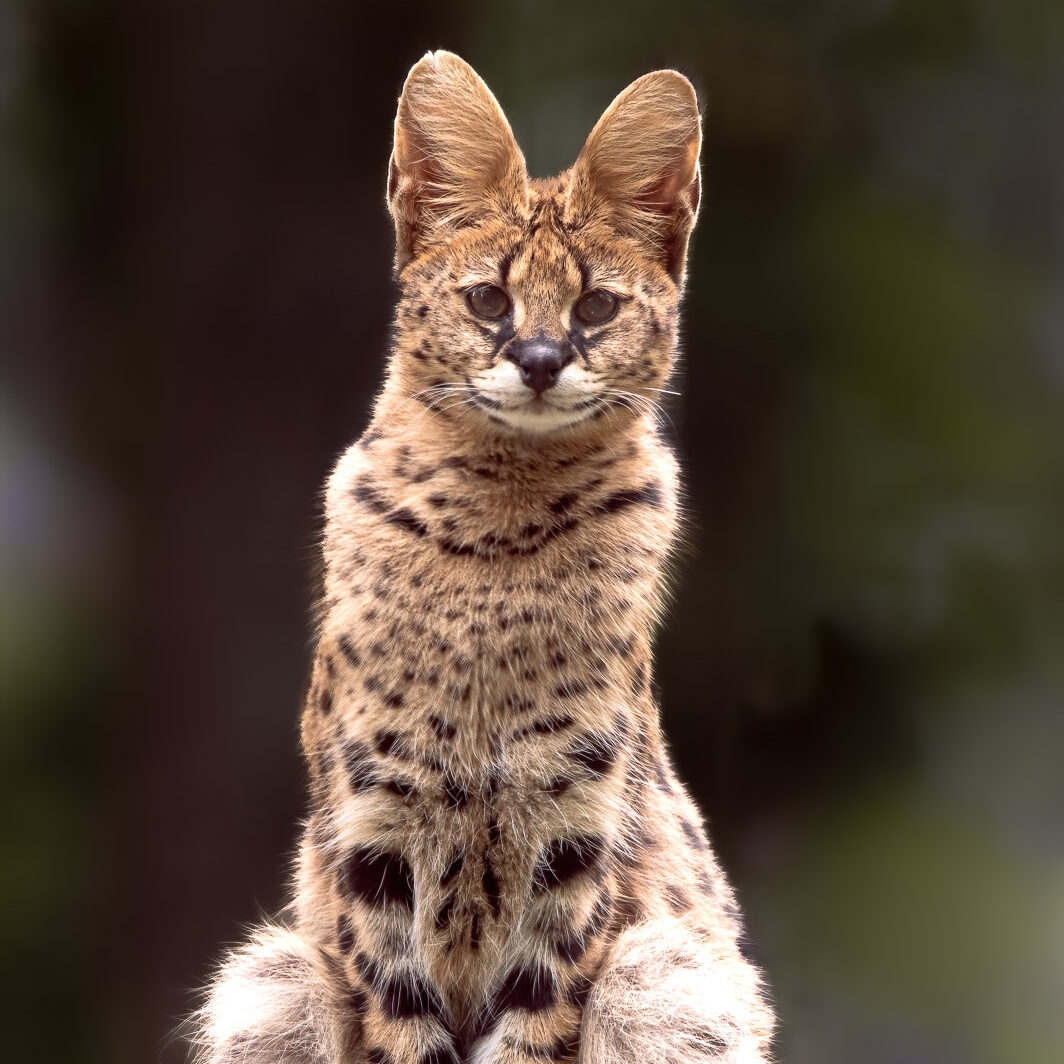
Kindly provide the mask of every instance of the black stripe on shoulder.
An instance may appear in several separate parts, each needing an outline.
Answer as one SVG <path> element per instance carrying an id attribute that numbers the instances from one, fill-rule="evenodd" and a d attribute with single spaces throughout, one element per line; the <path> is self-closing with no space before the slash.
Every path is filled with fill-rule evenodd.
<path id="1" fill-rule="evenodd" d="M 605 515 L 617 512 L 630 506 L 641 504 L 650 506 L 654 508 L 660 508 L 663 503 L 663 496 L 659 482 L 651 481 L 639 488 L 628 489 L 612 494 L 596 505 L 592 512 L 598 515 Z"/>
<path id="2" fill-rule="evenodd" d="M 541 719 L 514 731 L 511 737 L 515 740 L 520 740 L 535 735 L 542 735 L 556 733 L 571 727 L 575 722 L 573 717 L 566 715 L 560 715 Z"/>
<path id="3" fill-rule="evenodd" d="M 429 530 L 427 524 L 412 511 L 406 508 L 400 508 L 392 511 L 386 515 L 385 520 L 420 537 L 426 536 Z"/>

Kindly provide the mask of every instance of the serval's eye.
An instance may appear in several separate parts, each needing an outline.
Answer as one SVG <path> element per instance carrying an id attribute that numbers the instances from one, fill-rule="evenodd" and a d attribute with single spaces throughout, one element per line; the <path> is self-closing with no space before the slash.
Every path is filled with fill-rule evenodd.
<path id="1" fill-rule="evenodd" d="M 616 296 L 604 290 L 594 290 L 584 294 L 577 302 L 574 308 L 574 314 L 578 319 L 586 324 L 601 324 L 611 319 L 617 311 L 618 303 Z"/>
<path id="2" fill-rule="evenodd" d="M 503 317 L 510 309 L 510 299 L 502 289 L 494 285 L 488 284 L 480 284 L 470 288 L 466 294 L 467 303 L 474 313 L 483 318 L 496 319 Z"/>

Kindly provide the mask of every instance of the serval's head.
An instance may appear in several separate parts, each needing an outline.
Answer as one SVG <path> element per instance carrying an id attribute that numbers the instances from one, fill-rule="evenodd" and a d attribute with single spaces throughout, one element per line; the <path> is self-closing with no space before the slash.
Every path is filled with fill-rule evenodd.
<path id="1" fill-rule="evenodd" d="M 409 73 L 399 102 L 387 193 L 396 231 L 396 263 L 401 289 L 391 383 L 449 416 L 518 434 L 560 433 L 586 421 L 628 418 L 659 398 L 675 357 L 678 304 L 683 283 L 688 239 L 698 210 L 700 122 L 695 93 L 685 76 L 667 69 L 637 79 L 615 99 L 594 128 L 572 169 L 551 180 L 530 180 L 520 148 L 496 99 L 471 67 L 455 55 L 442 51 L 426 55 Z"/>

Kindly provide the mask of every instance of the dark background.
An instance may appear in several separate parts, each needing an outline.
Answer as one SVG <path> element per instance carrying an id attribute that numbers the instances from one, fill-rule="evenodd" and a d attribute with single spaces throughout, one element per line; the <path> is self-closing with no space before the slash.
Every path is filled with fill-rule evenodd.
<path id="1" fill-rule="evenodd" d="M 633 76 L 669 64 L 691 76 L 705 101 L 705 198 L 691 264 L 680 400 L 670 410 L 690 494 L 690 530 L 658 659 L 667 726 L 742 901 L 781 1014 L 780 1059 L 791 1064 L 1042 1064 L 1059 1056 L 1064 1038 L 1064 12 L 1053 0 L 840 0 L 566 4 L 555 0 L 373 5 L 337 0 L 0 0 L 0 773 L 5 825 L 0 936 L 15 979 L 3 1056 L 11 1061 L 180 1061 L 181 1046 L 167 1039 L 224 944 L 280 900 L 303 797 L 296 720 L 308 659 L 320 484 L 338 452 L 361 431 L 380 374 L 393 290 L 383 192 L 395 101 L 407 68 L 428 48 L 447 46 L 471 60 L 502 101 L 535 174 L 568 166 L 600 111 Z"/>

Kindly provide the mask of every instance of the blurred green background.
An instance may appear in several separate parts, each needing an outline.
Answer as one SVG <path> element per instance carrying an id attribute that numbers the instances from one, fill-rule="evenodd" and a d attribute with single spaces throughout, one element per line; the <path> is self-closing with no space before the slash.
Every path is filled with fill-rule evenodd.
<path id="1" fill-rule="evenodd" d="M 408 66 L 428 48 L 447 46 L 471 60 L 498 95 L 537 174 L 568 166 L 600 111 L 631 78 L 660 65 L 678 66 L 695 81 L 705 105 L 705 203 L 692 254 L 680 398 L 669 412 L 686 471 L 691 523 L 657 667 L 668 729 L 747 912 L 752 950 L 767 971 L 780 1011 L 779 1057 L 790 1064 L 1044 1064 L 1064 1056 L 1064 6 L 1047 0 L 839 0 L 576 4 L 519 0 L 372 7 L 338 0 L 0 0 L 0 778 L 4 828 L 0 936 L 14 978 L 3 1055 L 11 1061 L 181 1061 L 170 1035 L 223 943 L 280 900 L 304 795 L 295 728 L 308 657 L 320 484 L 334 457 L 360 430 L 380 375 L 393 290 L 383 189 L 395 100 Z"/>

